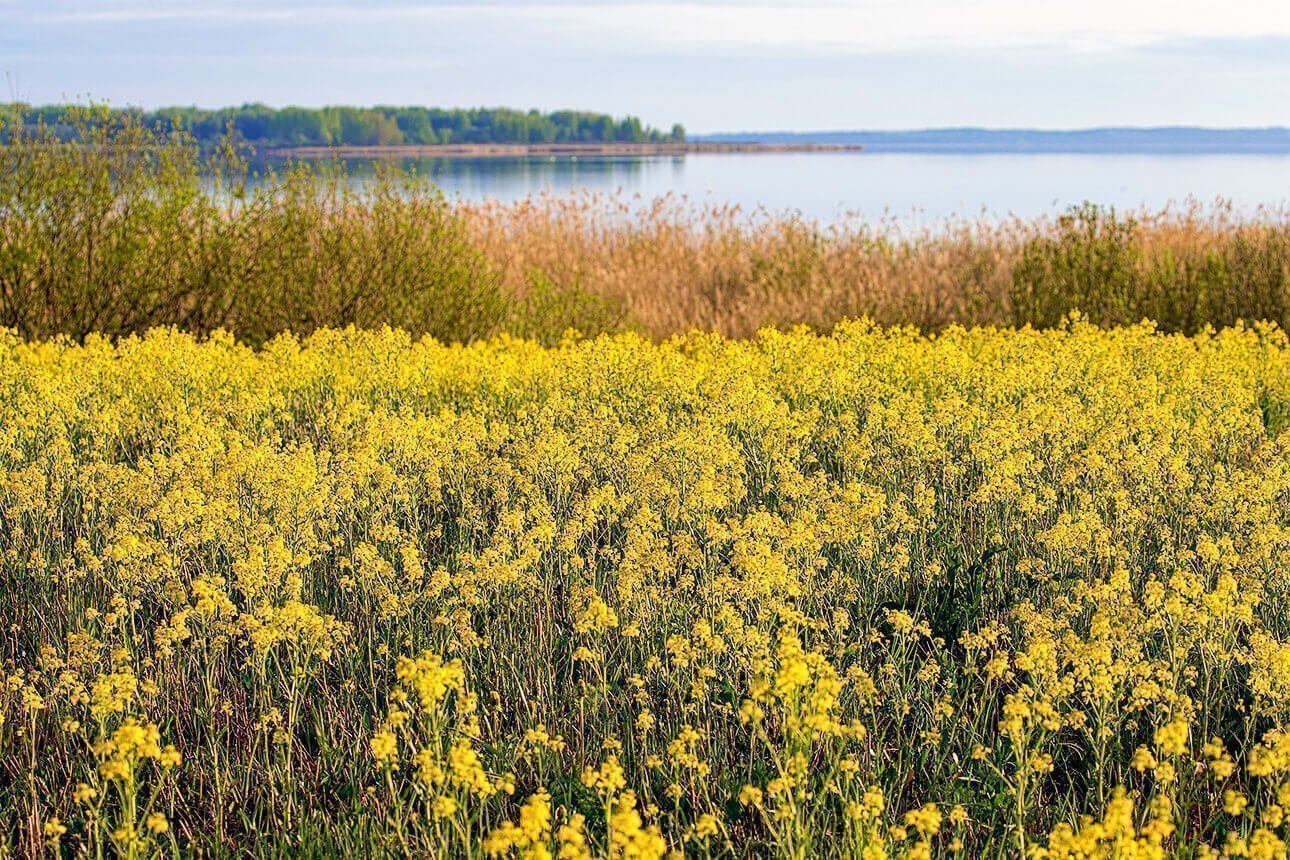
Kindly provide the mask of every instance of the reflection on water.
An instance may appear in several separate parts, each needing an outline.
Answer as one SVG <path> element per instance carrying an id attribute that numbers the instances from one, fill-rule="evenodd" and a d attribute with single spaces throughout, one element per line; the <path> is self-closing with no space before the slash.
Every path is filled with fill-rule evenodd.
<path id="1" fill-rule="evenodd" d="M 685 156 L 649 157 L 549 157 L 438 158 L 411 158 L 390 160 L 399 167 L 432 179 L 450 196 L 459 195 L 472 199 L 514 200 L 535 194 L 579 189 L 633 193 L 641 186 L 662 187 L 670 183 L 683 184 Z M 371 160 L 346 159 L 340 162 L 356 188 L 373 179 L 375 168 Z M 285 163 L 282 159 L 259 162 L 259 167 L 278 167 Z"/>
<path id="2" fill-rule="evenodd" d="M 852 212 L 868 217 L 893 216 L 900 220 L 924 221 L 951 216 L 1031 216 L 1056 213 L 1087 200 L 1120 208 L 1159 208 L 1193 198 L 1207 203 L 1221 197 L 1243 210 L 1290 202 L 1290 156 L 1226 155 L 967 155 L 862 153 L 703 154 L 678 157 L 565 157 L 449 159 L 406 159 L 401 164 L 435 180 L 449 196 L 509 201 L 537 194 L 582 191 L 655 197 L 671 193 L 699 202 L 740 205 L 748 210 L 795 211 L 807 217 L 830 221 Z M 373 174 L 370 162 L 353 161 L 346 165 L 352 183 L 359 187 Z"/>
<path id="3" fill-rule="evenodd" d="M 552 157 L 544 158 L 447 159 L 418 159 L 412 164 L 418 171 L 433 178 L 447 191 L 476 199 L 490 198 L 510 199 L 544 191 L 586 188 L 598 190 L 631 189 L 646 183 L 653 185 L 684 182 L 685 157 L 633 158 L 582 158 Z"/>

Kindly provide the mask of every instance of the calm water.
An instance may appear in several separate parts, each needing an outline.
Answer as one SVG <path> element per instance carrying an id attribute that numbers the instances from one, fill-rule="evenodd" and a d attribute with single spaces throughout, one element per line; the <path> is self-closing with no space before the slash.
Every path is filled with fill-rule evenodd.
<path id="1" fill-rule="evenodd" d="M 1183 156 L 1125 155 L 954 155 L 841 153 L 831 154 L 700 155 L 636 158 L 424 159 L 411 161 L 422 174 L 432 176 L 449 195 L 510 200 L 545 192 L 593 191 L 653 197 L 669 193 L 685 195 L 696 201 L 737 204 L 749 210 L 761 207 L 777 212 L 796 211 L 808 217 L 833 221 L 847 213 L 925 222 L 952 215 L 1031 216 L 1058 212 L 1086 200 L 1122 208 L 1157 208 L 1192 197 L 1207 203 L 1222 196 L 1243 209 L 1290 202 L 1290 156 L 1214 155 Z M 363 166 L 353 168 L 360 182 Z"/>

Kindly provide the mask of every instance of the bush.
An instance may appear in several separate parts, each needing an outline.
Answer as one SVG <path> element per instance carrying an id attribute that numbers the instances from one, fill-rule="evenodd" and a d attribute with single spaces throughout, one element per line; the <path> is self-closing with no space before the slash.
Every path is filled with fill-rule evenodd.
<path id="1" fill-rule="evenodd" d="M 79 113 L 75 145 L 45 127 L 7 129 L 0 175 L 0 324 L 33 338 L 65 333 L 79 339 L 92 332 L 121 335 L 167 324 L 202 333 L 223 327 L 256 344 L 286 329 L 305 332 L 321 327 L 394 325 L 447 340 L 467 341 L 496 332 L 511 311 L 498 274 L 468 238 L 458 215 L 435 187 L 412 174 L 383 169 L 359 192 L 338 167 L 316 168 L 301 164 L 253 178 L 235 154 L 224 150 L 208 162 L 184 134 L 160 134 L 123 117 L 112 124 L 92 108 Z"/>
<path id="2" fill-rule="evenodd" d="M 1040 326 L 1054 326 L 1073 309 L 1079 308 L 1093 320 L 1107 324 L 1121 320 L 1138 304 L 1142 251 L 1136 240 L 1136 223 L 1131 219 L 1118 218 L 1114 210 L 1104 210 L 1092 204 L 1086 204 L 1059 218 L 1056 236 L 1035 238 L 1028 243 L 1013 274 L 1012 304 L 1015 321 Z"/>
<path id="3" fill-rule="evenodd" d="M 1192 225 L 1165 224 L 1166 231 L 1184 236 L 1144 236 L 1137 219 L 1118 216 L 1115 211 L 1087 203 L 1059 218 L 1054 234 L 1036 236 L 1026 243 L 1012 274 L 1012 323 L 1051 327 L 1076 308 L 1103 325 L 1125 324 L 1151 318 L 1166 330 L 1193 333 L 1208 325 L 1222 328 L 1241 320 L 1271 320 L 1286 324 L 1290 307 L 1290 241 L 1283 226 L 1254 223 L 1226 225 L 1226 229 L 1208 237 L 1182 228 Z"/>

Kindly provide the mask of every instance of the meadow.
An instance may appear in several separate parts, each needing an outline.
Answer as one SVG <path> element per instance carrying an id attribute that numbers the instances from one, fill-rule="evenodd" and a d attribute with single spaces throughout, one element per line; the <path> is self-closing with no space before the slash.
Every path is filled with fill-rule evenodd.
<path id="1" fill-rule="evenodd" d="M 10 854 L 79 856 L 808 857 L 1286 857 L 1290 771 L 1290 342 L 1267 323 L 1183 337 L 1144 325 L 1107 329 L 1076 319 L 1044 331 L 949 327 L 935 336 L 852 321 L 827 334 L 769 331 L 744 341 L 697 333 L 656 343 L 630 333 L 544 345 L 505 336 L 456 347 L 387 328 L 276 336 L 255 350 L 222 333 L 204 339 L 169 329 L 118 339 L 0 340 L 0 617 L 4 617 L 0 807 Z"/>

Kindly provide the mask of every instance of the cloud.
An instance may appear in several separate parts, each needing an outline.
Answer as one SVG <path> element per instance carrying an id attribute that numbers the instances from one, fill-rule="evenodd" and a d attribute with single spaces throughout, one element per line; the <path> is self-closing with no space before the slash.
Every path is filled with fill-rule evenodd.
<path id="1" fill-rule="evenodd" d="M 38 24 L 185 22 L 301 22 L 312 26 L 395 23 L 413 26 L 440 23 L 510 24 L 595 38 L 611 38 L 633 46 L 657 49 L 717 47 L 867 53 L 1032 49 L 1095 52 L 1147 46 L 1179 39 L 1236 40 L 1290 36 L 1290 4 L 1276 0 L 1236 0 L 1221 5 L 1208 0 L 1085 0 L 1075 3 L 1029 0 L 809 0 L 805 3 L 730 0 L 713 2 L 537 2 L 485 0 L 473 3 L 447 2 L 414 3 L 278 2 L 174 2 L 163 5 L 62 3 L 62 9 L 40 11 L 31 19 Z"/>
<path id="2" fill-rule="evenodd" d="M 1195 58 L 1216 58 L 1226 60 L 1265 63 L 1269 62 L 1283 66 L 1290 62 L 1290 35 L 1262 35 L 1248 38 L 1184 38 L 1152 44 L 1143 49 L 1144 53 L 1165 56 L 1181 56 Z"/>
<path id="3" fill-rule="evenodd" d="M 229 22 L 286 21 L 296 17 L 300 10 L 289 8 L 274 8 L 265 3 L 258 6 L 226 5 L 188 5 L 177 3 L 171 5 L 147 7 L 97 5 L 93 7 L 39 13 L 31 17 L 31 22 L 40 25 L 116 23 L 125 24 L 165 22 L 175 21 L 206 22 L 218 21 Z"/>
<path id="4" fill-rule="evenodd" d="M 1077 125 L 1187 122 L 1222 125 L 1285 124 L 1286 106 L 1267 94 L 1290 91 L 1290 4 L 1265 0 L 1169 0 L 1082 0 L 1078 5 L 1041 0 L 763 0 L 628 0 L 612 4 L 587 0 L 370 0 L 23 0 L 5 12 L 0 38 L 1 86 L 30 101 L 55 101 L 86 90 L 120 104 L 234 104 L 258 99 L 271 104 L 503 104 L 585 108 L 637 114 L 659 126 L 679 119 L 695 131 L 738 128 L 889 127 L 954 124 L 1069 126 Z"/>

